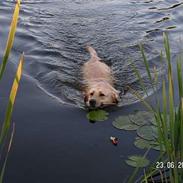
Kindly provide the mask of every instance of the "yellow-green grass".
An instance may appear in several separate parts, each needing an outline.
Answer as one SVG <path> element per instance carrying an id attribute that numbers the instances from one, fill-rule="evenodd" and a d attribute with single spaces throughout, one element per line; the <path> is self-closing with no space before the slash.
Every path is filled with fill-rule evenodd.
<path id="1" fill-rule="evenodd" d="M 13 84 L 11 90 L 7 107 L 5 117 L 4 123 L 3 121 L 0 134 L 0 159 L 2 166 L 0 166 L 0 183 L 2 183 L 8 156 L 11 146 L 12 143 L 15 130 L 15 123 L 13 124 L 12 131 L 10 131 L 11 127 L 11 118 L 15 101 L 16 96 L 22 74 L 24 59 L 24 55 L 22 54 L 20 58 L 19 64 L 17 69 Z M 20 7 L 20 0 L 17 0 L 16 3 L 12 20 L 8 37 L 4 54 L 0 67 L 0 82 L 4 74 L 9 56 L 10 55 L 14 40 L 19 15 Z M 2 153 L 5 152 L 5 158 L 2 158 Z M 8 134 L 11 133 L 11 135 L 9 139 L 8 138 Z M 8 147 L 6 148 L 5 144 L 7 143 L 8 141 Z"/>
<path id="2" fill-rule="evenodd" d="M 1 149 L 6 141 L 6 137 L 7 137 L 10 130 L 11 124 L 11 118 L 15 101 L 16 96 L 20 81 L 22 73 L 24 61 L 24 56 L 22 53 L 20 60 L 17 70 L 14 80 L 11 90 L 9 98 L 9 100 L 7 108 L 4 122 L 1 130 L 0 137 L 0 143 Z M 11 137 L 10 138 L 8 147 L 5 158 L 3 164 L 0 174 L 0 183 L 4 182 L 3 181 L 3 177 L 7 161 L 8 156 L 11 146 L 14 134 L 15 128 L 13 124 L 13 129 L 11 133 Z M 1 151 L 2 153 L 2 148 Z"/>
<path id="3" fill-rule="evenodd" d="M 17 94 L 18 86 L 19 88 L 19 83 L 21 78 L 23 66 L 24 60 L 24 56 L 22 53 L 20 60 L 17 70 L 14 80 L 10 94 L 9 99 L 9 100 L 6 113 L 4 122 L 1 130 L 0 137 L 0 143 L 1 145 L 4 140 L 7 134 L 10 127 L 11 122 L 11 118 L 13 110 L 13 105 L 14 107 L 15 99 Z"/>
<path id="4" fill-rule="evenodd" d="M 11 24 L 10 27 L 10 29 L 7 41 L 6 47 L 4 53 L 3 59 L 1 64 L 0 67 L 0 80 L 2 79 L 3 75 L 4 72 L 6 67 L 9 56 L 13 45 L 15 35 L 17 26 L 18 19 L 19 15 L 20 7 L 20 2 L 22 1 L 18 0 L 17 0 L 14 11 Z"/>

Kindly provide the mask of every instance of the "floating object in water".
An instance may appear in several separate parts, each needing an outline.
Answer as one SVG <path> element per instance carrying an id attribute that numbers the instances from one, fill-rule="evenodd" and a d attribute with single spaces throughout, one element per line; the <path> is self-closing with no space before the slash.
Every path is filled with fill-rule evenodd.
<path id="1" fill-rule="evenodd" d="M 116 146 L 118 143 L 118 138 L 111 136 L 110 139 L 112 143 L 112 144 Z"/>

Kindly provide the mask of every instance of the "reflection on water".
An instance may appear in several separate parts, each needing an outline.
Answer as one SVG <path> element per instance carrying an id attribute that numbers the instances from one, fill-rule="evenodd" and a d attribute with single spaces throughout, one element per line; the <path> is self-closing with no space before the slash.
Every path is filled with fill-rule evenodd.
<path id="1" fill-rule="evenodd" d="M 162 32 L 167 30 L 171 31 L 171 38 L 175 44 L 181 36 L 183 19 L 181 15 L 182 9 L 182 2 L 178 1 L 173 2 L 169 1 L 153 0 L 149 1 L 143 0 L 126 1 L 114 0 L 97 0 L 93 1 L 85 0 L 52 0 L 54 1 L 46 0 L 26 0 L 22 2 L 21 15 L 13 52 L 12 59 L 19 52 L 24 51 L 26 56 L 25 72 L 36 80 L 39 86 L 46 92 L 64 102 L 83 106 L 82 98 L 80 90 L 82 83 L 80 72 L 81 65 L 90 57 L 84 49 L 86 44 L 92 45 L 97 51 L 99 55 L 113 70 L 117 82 L 116 85 L 117 89 L 123 91 L 127 85 L 141 93 L 143 88 L 140 88 L 139 82 L 133 70 L 132 63 L 136 65 L 143 77 L 147 90 L 150 90 L 150 86 L 138 46 L 142 42 L 151 67 L 151 72 L 154 72 L 155 65 L 160 77 L 165 73 L 165 68 L 160 61 L 159 52 L 162 45 Z M 0 24 L 5 27 L 0 32 L 0 37 L 3 37 L 7 32 L 13 5 L 12 0 L 4 0 L 0 5 Z M 122 100 L 121 105 L 125 105 L 133 103 L 138 100 L 128 91 L 125 95 L 121 94 Z M 0 46 L 1 53 L 3 49 L 3 43 Z M 173 44 L 173 51 L 177 51 L 175 46 Z"/>

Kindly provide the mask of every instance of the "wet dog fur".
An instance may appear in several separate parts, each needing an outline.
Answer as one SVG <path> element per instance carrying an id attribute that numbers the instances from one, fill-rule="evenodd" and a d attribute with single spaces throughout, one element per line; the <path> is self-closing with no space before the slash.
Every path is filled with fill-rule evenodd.
<path id="1" fill-rule="evenodd" d="M 114 88 L 114 79 L 110 67 L 103 62 L 102 63 L 101 58 L 99 58 L 95 49 L 90 46 L 87 46 L 86 49 L 90 54 L 90 59 L 83 65 L 82 70 L 84 87 L 83 90 L 84 97 L 84 101 L 87 107 L 90 108 L 102 108 L 111 105 L 117 105 L 119 101 L 119 94 L 120 92 Z"/>

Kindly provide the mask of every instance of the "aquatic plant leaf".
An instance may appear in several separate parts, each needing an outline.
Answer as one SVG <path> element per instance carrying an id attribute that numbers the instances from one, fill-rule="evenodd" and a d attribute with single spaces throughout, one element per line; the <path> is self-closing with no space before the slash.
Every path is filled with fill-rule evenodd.
<path id="1" fill-rule="evenodd" d="M 100 109 L 91 111 L 87 114 L 87 118 L 92 121 L 103 121 L 108 119 L 108 115 L 109 115 L 106 111 Z"/>
<path id="2" fill-rule="evenodd" d="M 160 144 L 158 142 L 152 141 L 151 144 L 152 149 L 159 151 L 162 150 L 164 153 L 166 150 L 164 145 L 163 143 L 161 148 L 163 149 L 160 149 Z"/>
<path id="3" fill-rule="evenodd" d="M 131 122 L 129 117 L 127 116 L 120 116 L 116 119 L 114 119 L 116 120 L 112 123 L 114 127 L 118 129 L 129 130 L 137 130 L 139 126 L 134 123 Z"/>
<path id="4" fill-rule="evenodd" d="M 143 139 L 139 137 L 136 137 L 135 142 L 134 140 L 134 144 L 137 148 L 142 149 L 148 149 L 150 148 L 155 150 L 160 151 L 160 145 L 157 141 L 147 140 Z M 162 151 L 165 151 L 165 147 L 166 146 L 162 145 Z"/>
<path id="5" fill-rule="evenodd" d="M 149 162 L 150 161 L 146 158 L 142 156 L 134 155 L 133 156 L 129 156 L 127 161 L 126 159 L 125 162 L 129 165 L 133 167 L 142 167 L 140 168 L 148 166 Z"/>
<path id="6" fill-rule="evenodd" d="M 143 149 L 147 149 L 152 147 L 151 142 L 148 140 L 147 140 L 137 137 L 134 142 L 134 145 L 138 148 Z"/>
<path id="7" fill-rule="evenodd" d="M 13 16 L 12 21 L 10 27 L 10 29 L 7 42 L 6 44 L 6 48 L 4 54 L 3 60 L 0 66 L 0 81 L 2 78 L 3 74 L 5 70 L 5 69 L 8 59 L 10 53 L 13 45 L 15 34 L 17 26 L 18 19 L 19 15 L 20 7 L 20 0 L 17 0 L 16 6 L 15 7 Z"/>
<path id="8" fill-rule="evenodd" d="M 2 144 L 4 140 L 7 135 L 8 131 L 10 127 L 11 122 L 11 118 L 13 110 L 13 108 L 15 101 L 16 96 L 19 85 L 20 80 L 21 78 L 23 67 L 24 60 L 24 56 L 22 53 L 20 60 L 17 70 L 14 80 L 10 94 L 9 99 L 8 105 L 7 108 L 4 122 L 1 130 L 0 137 L 0 145 Z"/>
<path id="9" fill-rule="evenodd" d="M 129 115 L 130 120 L 131 120 L 136 124 L 140 126 L 147 124 L 149 124 L 153 123 L 154 120 L 155 122 L 154 116 L 152 112 L 142 111 L 140 111 L 132 115 Z"/>
<path id="10" fill-rule="evenodd" d="M 148 125 L 144 125 L 144 126 L 138 128 L 137 131 L 138 136 L 139 136 L 144 139 L 149 140 L 154 140 L 156 136 L 155 132 L 155 128 L 153 128 L 153 127 Z"/>

